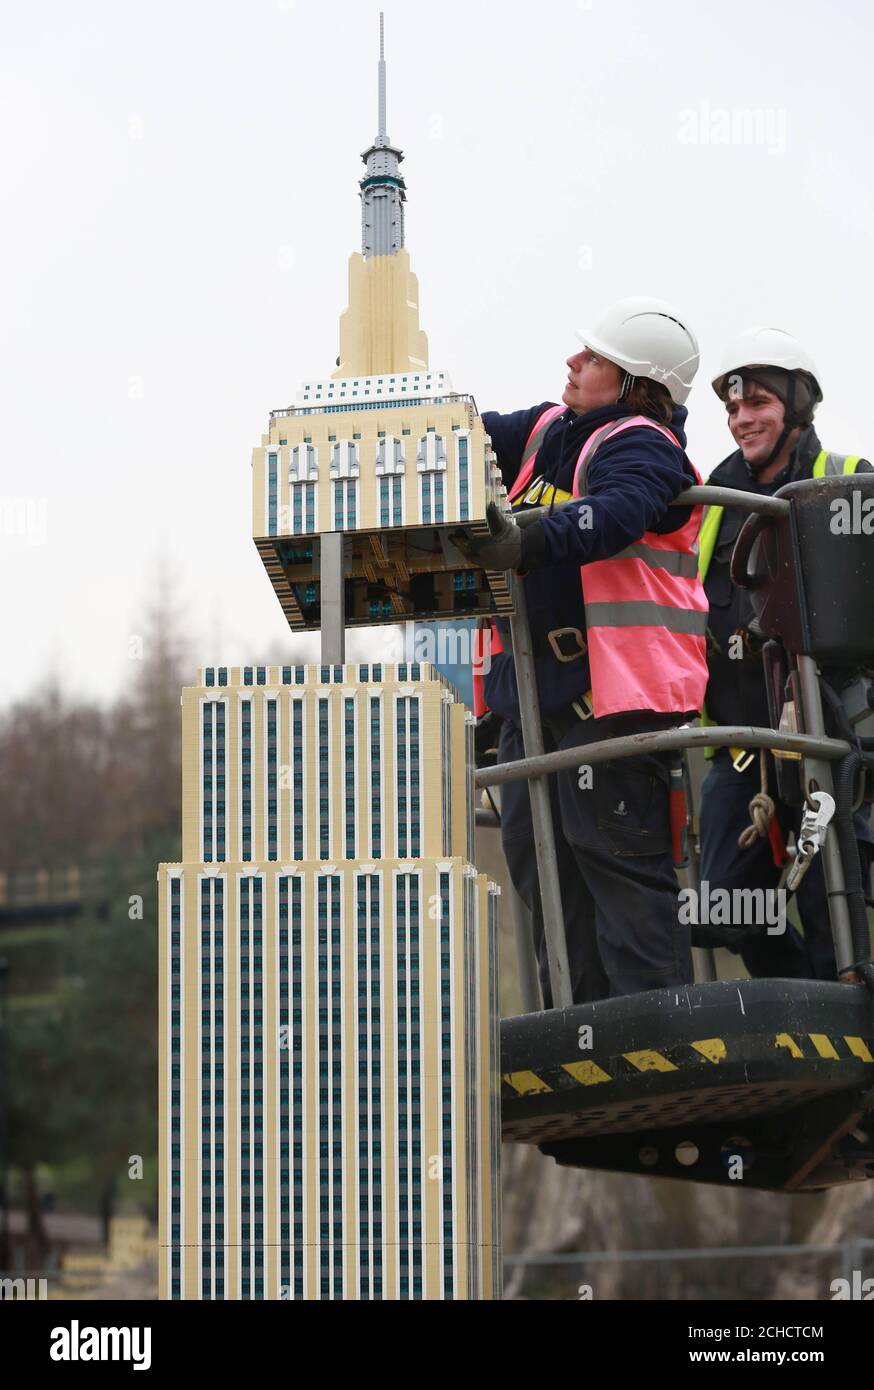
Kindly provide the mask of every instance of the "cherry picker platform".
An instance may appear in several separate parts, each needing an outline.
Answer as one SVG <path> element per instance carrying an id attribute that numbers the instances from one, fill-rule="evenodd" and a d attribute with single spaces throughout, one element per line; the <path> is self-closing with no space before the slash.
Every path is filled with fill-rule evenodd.
<path id="1" fill-rule="evenodd" d="M 502 1130 L 505 1141 L 536 1144 L 560 1164 L 735 1185 L 739 1174 L 731 1162 L 740 1157 L 745 1186 L 791 1191 L 810 1191 L 874 1174 L 874 1007 L 866 985 L 790 980 L 736 980 L 661 990 L 502 1020 Z"/>

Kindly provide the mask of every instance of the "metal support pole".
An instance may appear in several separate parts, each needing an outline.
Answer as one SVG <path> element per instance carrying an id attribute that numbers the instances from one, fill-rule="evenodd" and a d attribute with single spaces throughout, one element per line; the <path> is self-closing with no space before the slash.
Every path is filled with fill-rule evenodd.
<path id="1" fill-rule="evenodd" d="M 537 966 L 533 946 L 531 915 L 525 903 L 510 880 L 509 887 L 509 895 L 517 959 L 518 973 L 523 1011 L 527 1014 L 541 1011 L 542 1007 Z"/>
<path id="2" fill-rule="evenodd" d="M 573 1003 L 547 775 L 534 775 L 528 781 L 545 937 L 548 958 L 553 1008 L 567 1008 Z M 544 748 L 532 646 L 523 583 L 513 574 L 511 582 L 516 611 L 510 621 L 524 749 L 527 758 L 543 756 Z"/>
<path id="3" fill-rule="evenodd" d="M 717 981 L 718 977 L 715 961 L 715 954 L 712 947 L 693 947 L 694 978 L 696 983 L 707 983 Z"/>
<path id="4" fill-rule="evenodd" d="M 694 801 L 690 766 L 687 751 L 683 750 L 683 778 L 687 812 L 688 857 L 689 862 L 687 871 L 690 885 L 695 890 L 696 900 L 700 905 L 701 897 L 700 858 L 696 834 Z M 714 950 L 710 947 L 698 947 L 693 949 L 693 958 L 696 982 L 714 982 L 718 979 Z"/>
<path id="5" fill-rule="evenodd" d="M 321 637 L 321 657 L 323 665 L 343 665 L 345 658 L 344 533 L 339 530 L 321 535 L 320 570 Z"/>
<path id="6" fill-rule="evenodd" d="M 821 852 L 838 977 L 852 967 L 854 958 L 851 926 L 843 864 L 836 827 L 833 823 L 828 826 Z M 825 730 L 818 669 L 813 658 L 799 653 L 797 660 L 805 732 L 817 737 L 824 736 Z M 823 759 L 805 757 L 802 761 L 804 788 L 807 792 L 811 778 L 815 779 L 821 791 L 834 795 L 834 781 L 830 762 Z"/>

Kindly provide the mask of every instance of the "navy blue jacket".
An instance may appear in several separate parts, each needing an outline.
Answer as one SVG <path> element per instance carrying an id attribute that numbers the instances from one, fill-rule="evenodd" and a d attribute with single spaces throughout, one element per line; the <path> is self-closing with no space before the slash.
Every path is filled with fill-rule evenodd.
<path id="1" fill-rule="evenodd" d="M 579 567 L 587 562 L 610 558 L 641 538 L 646 530 L 663 534 L 676 530 L 689 519 L 690 508 L 667 508 L 671 500 L 697 480 L 684 451 L 686 408 L 675 405 L 671 429 L 683 447 L 679 449 L 657 431 L 644 427 L 630 429 L 600 445 L 588 468 L 586 504 L 591 507 L 591 524 L 586 530 L 579 527 L 580 500 L 557 509 L 543 522 L 541 551 L 537 566 L 523 579 L 534 648 L 541 713 L 548 715 L 564 709 L 591 687 L 587 659 L 562 664 L 550 651 L 545 635 L 556 628 L 575 627 L 586 633 Z M 572 491 L 573 475 L 585 440 L 609 421 L 640 413 L 633 408 L 614 404 L 579 415 L 568 409 L 550 425 L 538 453 L 532 482 L 540 477 L 567 493 Z M 490 411 L 482 416 L 508 492 L 519 473 L 524 448 L 536 420 L 551 403 L 504 415 Z M 506 653 L 492 657 L 491 669 L 484 679 L 484 694 L 490 708 L 506 718 L 518 721 L 518 703 L 507 621 L 497 622 Z"/>

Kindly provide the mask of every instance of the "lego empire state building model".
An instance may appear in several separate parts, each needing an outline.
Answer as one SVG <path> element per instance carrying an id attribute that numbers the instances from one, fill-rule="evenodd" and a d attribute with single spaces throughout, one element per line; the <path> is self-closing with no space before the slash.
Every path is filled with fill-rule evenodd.
<path id="1" fill-rule="evenodd" d="M 501 1296 L 496 939 L 499 889 L 474 867 L 473 721 L 451 686 L 428 664 L 344 664 L 344 628 L 420 618 L 445 621 L 510 609 L 506 577 L 477 570 L 453 547 L 449 534 L 459 523 L 484 530 L 487 503 L 506 496 L 472 397 L 454 393 L 445 372 L 431 371 L 404 234 L 402 155 L 386 134 L 384 50 L 380 18 L 379 134 L 363 157 L 361 254 L 351 257 L 348 308 L 341 319 L 339 367 L 331 378 L 305 383 L 291 408 L 275 411 L 253 459 L 254 538 L 292 630 L 322 629 L 324 664 L 202 669 L 199 686 L 183 691 L 183 862 L 160 866 L 160 1294 L 168 1299 L 481 1299 Z"/>

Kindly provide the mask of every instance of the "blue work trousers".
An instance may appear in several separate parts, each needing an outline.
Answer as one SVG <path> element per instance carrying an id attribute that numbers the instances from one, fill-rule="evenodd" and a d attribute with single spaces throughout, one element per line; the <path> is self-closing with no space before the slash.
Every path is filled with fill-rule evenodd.
<path id="1" fill-rule="evenodd" d="M 580 766 L 548 776 L 573 998 L 577 1003 L 692 982 L 690 927 L 679 922 L 678 887 L 671 850 L 668 754 L 638 755 L 585 768 L 585 744 L 631 730 L 612 721 L 589 719 L 564 730 L 543 720 L 545 751 L 580 745 Z M 545 1008 L 552 1006 L 528 785 L 524 780 L 501 785 L 502 844 L 513 884 L 530 911 Z M 524 757 L 521 731 L 513 722 L 503 722 L 498 751 L 500 764 Z"/>

